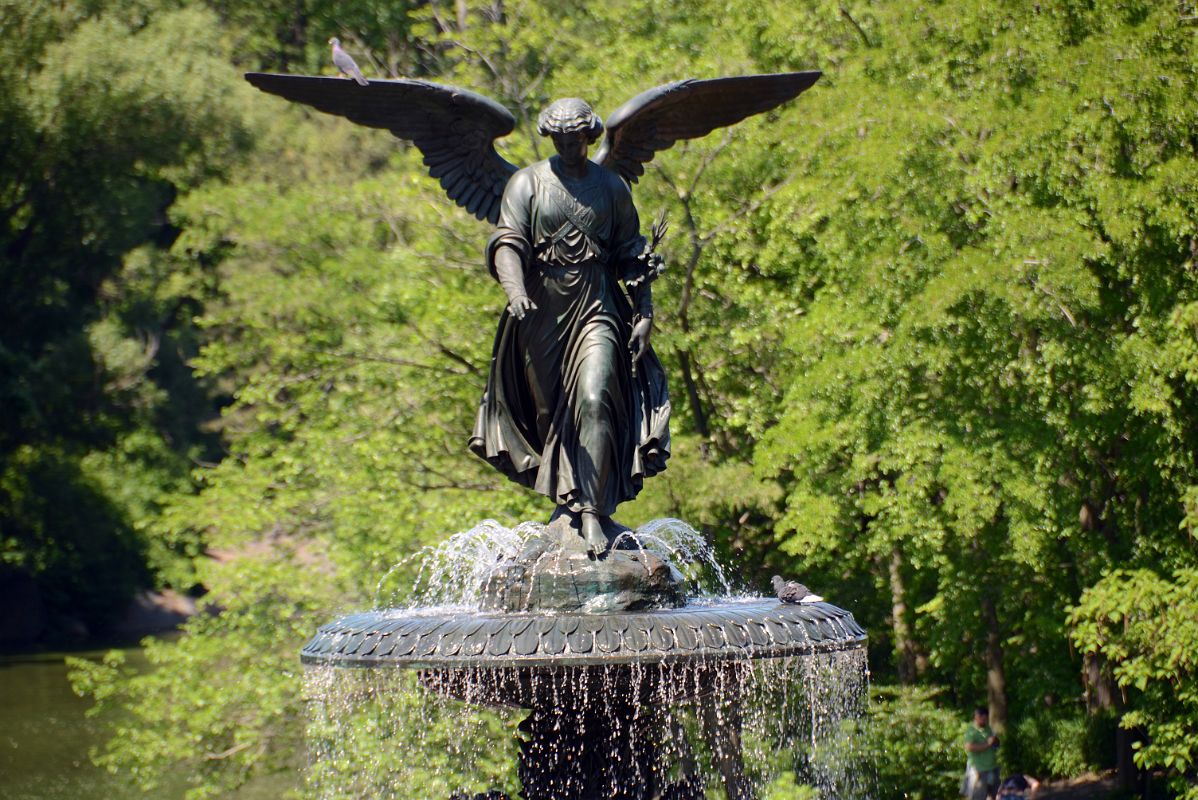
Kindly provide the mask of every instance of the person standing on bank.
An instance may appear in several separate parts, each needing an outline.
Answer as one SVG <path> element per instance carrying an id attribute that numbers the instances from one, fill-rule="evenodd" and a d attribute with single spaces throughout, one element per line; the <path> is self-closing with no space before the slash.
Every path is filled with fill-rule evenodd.
<path id="1" fill-rule="evenodd" d="M 961 787 L 961 795 L 969 800 L 985 800 L 996 797 L 1000 783 L 997 755 L 999 740 L 989 725 L 989 713 L 986 707 L 980 706 L 975 709 L 972 723 L 966 729 L 964 736 L 967 764 Z"/>

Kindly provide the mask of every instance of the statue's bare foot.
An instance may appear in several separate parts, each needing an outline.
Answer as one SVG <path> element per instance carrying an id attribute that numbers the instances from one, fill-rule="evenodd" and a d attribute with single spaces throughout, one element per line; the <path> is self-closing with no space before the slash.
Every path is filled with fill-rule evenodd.
<path id="1" fill-rule="evenodd" d="M 609 549 L 636 550 L 640 548 L 640 544 L 633 535 L 632 529 L 608 516 L 600 516 L 600 521 L 604 534 L 609 544 Z"/>
<path id="2" fill-rule="evenodd" d="M 589 511 L 584 511 L 580 514 L 581 534 L 592 557 L 598 558 L 608 550 L 609 542 L 602 525 L 600 518 L 596 513 Z"/>

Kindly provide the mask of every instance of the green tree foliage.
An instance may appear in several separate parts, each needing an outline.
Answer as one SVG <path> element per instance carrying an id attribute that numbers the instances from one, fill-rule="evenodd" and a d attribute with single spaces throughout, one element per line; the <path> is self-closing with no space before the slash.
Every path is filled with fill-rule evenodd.
<path id="1" fill-rule="evenodd" d="M 1086 592 L 1071 613 L 1072 639 L 1082 651 L 1111 663 L 1117 684 L 1129 695 L 1128 708 L 1120 723 L 1128 728 L 1142 728 L 1147 737 L 1136 745 L 1135 761 L 1141 768 L 1166 771 L 1177 796 L 1190 800 L 1198 797 L 1198 745 L 1193 734 L 1198 728 L 1198 569 L 1179 569 L 1168 578 L 1150 570 L 1114 570 Z"/>
<path id="2" fill-rule="evenodd" d="M 188 544 L 151 533 L 164 497 L 190 490 L 190 462 L 215 453 L 196 425 L 214 409 L 185 362 L 198 346 L 192 319 L 209 288 L 202 270 L 182 273 L 161 252 L 175 232 L 163 214 L 178 193 L 214 176 L 247 144 L 242 98 L 248 93 L 230 76 L 213 17 L 204 10 L 39 3 L 4 5 L 0 102 L 7 138 L 0 159 L 0 303 L 5 308 L 0 327 L 0 570 L 21 569 L 38 579 L 52 611 L 78 616 L 90 625 L 104 625 L 137 587 L 162 579 L 189 586 L 189 568 L 175 556 Z"/>
<path id="3" fill-rule="evenodd" d="M 97 764 L 124 773 L 141 792 L 164 787 L 185 787 L 189 800 L 224 796 L 257 776 L 294 772 L 305 764 L 302 720 L 305 713 L 299 666 L 290 643 L 303 639 L 337 596 L 331 581 L 313 563 L 314 552 L 290 550 L 243 556 L 231 564 L 209 563 L 200 575 L 222 601 L 221 613 L 193 617 L 178 641 L 146 639 L 145 654 L 151 668 L 136 675 L 117 650 L 101 662 L 73 658 L 72 684 L 76 691 L 93 696 L 97 702 L 91 713 L 118 720 L 113 735 L 119 744 L 96 756 Z"/>
<path id="4" fill-rule="evenodd" d="M 959 786 L 962 759 L 959 738 L 963 723 L 956 714 L 937 706 L 938 690 L 894 687 L 875 690 L 872 695 L 869 716 L 852 733 L 852 740 L 859 744 L 861 769 L 877 768 L 876 797 L 883 798 L 930 800 L 951 796 Z"/>
<path id="5" fill-rule="evenodd" d="M 166 764 L 190 765 L 199 798 L 295 763 L 301 688 L 288 656 L 326 616 L 355 605 L 400 599 L 420 548 L 487 516 L 509 521 L 544 516 L 543 505 L 464 453 L 503 297 L 478 264 L 486 228 L 448 205 L 412 150 L 376 133 L 237 90 L 232 67 L 178 67 L 185 91 L 156 94 L 128 76 L 163 46 L 153 31 L 189 24 L 187 59 L 327 73 L 324 38 L 341 33 L 371 76 L 387 71 L 430 76 L 492 95 L 516 111 L 521 127 L 502 146 L 515 163 L 547 155 L 529 123 L 549 97 L 581 94 L 605 113 L 638 91 L 679 77 L 817 68 L 825 77 L 793 107 L 661 154 L 634 191 L 643 216 L 670 210 L 669 270 L 657 287 L 656 347 L 671 374 L 675 444 L 672 467 L 622 512 L 630 523 L 670 513 L 700 525 L 757 589 L 772 570 L 795 572 L 870 628 L 876 675 L 948 689 L 940 696 L 909 689 L 880 704 L 882 742 L 906 727 L 928 733 L 898 749 L 927 773 L 878 761 L 890 792 L 939 797 L 961 759 L 958 710 L 986 696 L 1013 735 L 1008 767 L 1029 769 L 1035 746 L 1053 748 L 1038 764 L 1065 773 L 1092 762 L 1073 734 L 1102 732 L 1115 708 L 1087 717 L 1079 653 L 1100 654 L 1135 694 L 1124 723 L 1150 732 L 1139 762 L 1190 775 L 1194 676 L 1183 624 L 1154 640 L 1145 621 L 1190 585 L 1198 511 L 1198 285 L 1198 125 L 1192 15 L 1183 5 L 1115 0 L 1051 3 L 646 2 L 520 3 L 213 4 L 216 16 L 192 10 L 18 17 L 39 58 L 9 60 L 32 77 L 0 98 L 25 131 L 3 165 L 3 203 L 26 195 L 14 175 L 57 152 L 88 160 L 91 149 L 37 146 L 54 100 L 59 70 L 96 84 L 69 131 L 97 127 L 98 157 L 57 202 L 15 214 L 5 241 L 67 241 L 81 249 L 26 262 L 25 315 L 67 309 L 43 341 L 4 338 L 6 420 L 78 395 L 81 376 L 151 376 L 105 387 L 77 422 L 100 441 L 61 432 L 9 446 L 0 497 L 33 520 L 44 497 L 28 476 L 65 464 L 90 479 L 97 515 L 140 515 L 166 549 L 202 542 L 229 559 L 199 566 L 220 615 L 194 621 L 179 645 L 154 645 L 155 674 L 122 678 L 117 667 L 83 669 L 80 687 L 137 713 L 139 729 L 117 732 L 104 762 L 149 778 Z M 218 429 L 227 456 L 187 479 L 178 442 L 142 419 L 228 393 Z M 189 395 L 142 371 L 134 318 L 184 299 L 191 304 L 169 324 L 204 391 Z M 196 132 L 188 143 L 131 142 L 104 127 L 128 116 L 143 130 Z M 258 146 L 215 179 L 247 134 Z M 180 707 L 193 713 L 186 737 L 173 734 Z M 216 700 L 198 673 L 234 687 Z M 172 239 L 152 225 L 167 207 Z M 52 215 L 70 201 L 89 215 Z M 118 480 L 136 467 L 148 481 Z M 78 278 L 65 264 L 99 270 Z"/>
<path id="6" fill-rule="evenodd" d="M 1194 559 L 1192 542 L 1177 533 L 1194 480 L 1193 393 L 1181 356 L 1194 336 L 1182 321 L 1194 297 L 1195 118 L 1190 100 L 1196 84 L 1191 34 L 1171 6 L 1131 3 L 1041 6 L 996 4 L 872 7 L 841 28 L 845 50 L 806 112 L 819 122 L 812 167 L 773 203 L 741 258 L 784 248 L 791 286 L 808 292 L 794 300 L 784 335 L 786 393 L 754 451 L 757 469 L 786 485 L 786 510 L 778 529 L 783 546 L 813 566 L 869 572 L 906 617 L 891 619 L 897 658 L 925 659 L 933 673 L 961 688 L 963 706 L 987 683 L 992 706 L 1031 709 L 1046 698 L 1074 695 L 1077 670 L 1065 651 L 1063 609 L 1112 562 Z M 766 55 L 779 67 L 827 44 L 818 26 L 809 35 L 765 39 Z M 782 5 L 764 10 L 761 31 L 784 30 Z"/>

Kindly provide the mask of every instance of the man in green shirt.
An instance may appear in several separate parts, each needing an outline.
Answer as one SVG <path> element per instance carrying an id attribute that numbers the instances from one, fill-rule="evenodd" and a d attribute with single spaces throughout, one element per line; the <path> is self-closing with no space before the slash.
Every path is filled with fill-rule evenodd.
<path id="1" fill-rule="evenodd" d="M 974 713 L 973 723 L 967 727 L 964 736 L 967 763 L 960 794 L 970 800 L 986 800 L 996 796 L 1000 782 L 997 760 L 998 738 L 989 726 L 989 716 L 987 707 L 979 706 Z"/>

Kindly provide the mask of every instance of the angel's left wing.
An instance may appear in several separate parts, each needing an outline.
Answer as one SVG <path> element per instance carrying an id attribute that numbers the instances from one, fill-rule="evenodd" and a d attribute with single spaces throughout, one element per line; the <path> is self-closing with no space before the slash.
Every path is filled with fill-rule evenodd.
<path id="1" fill-rule="evenodd" d="M 689 79 L 659 86 L 644 92 L 626 103 L 610 115 L 606 123 L 605 140 L 594 160 L 618 173 L 628 181 L 635 182 L 658 151 L 670 148 L 676 141 L 701 137 L 718 128 L 731 125 L 753 115 L 767 111 L 797 96 L 816 82 L 822 73 L 818 71 L 741 76 L 701 80 Z"/>
<path id="2" fill-rule="evenodd" d="M 503 189 L 516 167 L 499 155 L 494 146 L 495 140 L 510 133 L 516 124 L 513 115 L 502 105 L 486 97 L 464 89 L 417 80 L 371 80 L 364 86 L 339 78 L 258 73 L 247 73 L 245 79 L 260 90 L 311 106 L 323 112 L 343 116 L 360 125 L 386 129 L 399 138 L 413 142 L 424 156 L 423 162 L 452 200 L 480 219 L 497 222 Z"/>

